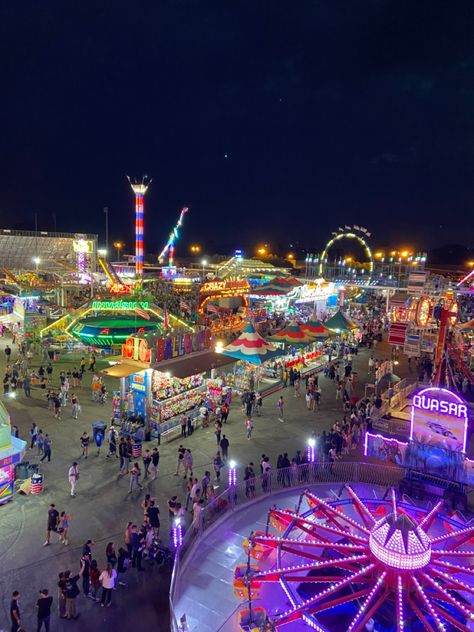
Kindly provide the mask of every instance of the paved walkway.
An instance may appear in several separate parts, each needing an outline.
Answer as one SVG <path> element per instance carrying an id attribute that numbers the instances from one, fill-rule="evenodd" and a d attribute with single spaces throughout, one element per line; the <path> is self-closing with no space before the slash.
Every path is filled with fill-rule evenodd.
<path id="1" fill-rule="evenodd" d="M 33 420 L 53 438 L 52 462 L 42 464 L 45 482 L 44 494 L 34 497 L 16 496 L 13 502 L 0 508 L 0 586 L 4 597 L 0 614 L 0 628 L 7 627 L 9 620 L 9 596 L 14 589 L 20 590 L 25 629 L 33 629 L 34 607 L 39 589 L 48 588 L 56 599 L 57 572 L 67 569 L 78 570 L 81 546 L 89 537 L 95 541 L 94 555 L 103 568 L 107 541 L 114 541 L 117 548 L 123 544 L 122 533 L 129 519 L 141 524 L 142 512 L 140 504 L 146 491 L 157 497 L 162 513 L 162 540 L 168 542 L 166 500 L 175 493 L 184 499 L 183 480 L 174 476 L 179 440 L 162 446 L 158 481 L 147 483 L 143 492 L 128 493 L 128 479 L 117 480 L 118 460 L 105 459 L 105 448 L 99 457 L 92 446 L 88 460 L 82 460 L 79 438 L 84 429 L 91 433 L 91 423 L 99 419 L 110 420 L 110 403 L 103 407 L 90 400 L 90 375 L 86 376 L 82 390 L 78 390 L 82 411 L 79 420 L 72 420 L 69 408 L 63 415 L 63 421 L 57 421 L 47 409 L 43 391 L 33 386 L 31 399 L 26 399 L 20 390 L 16 400 L 8 398 L 4 401 L 20 431 L 20 437 L 27 438 Z M 237 402 L 233 404 L 225 430 L 230 442 L 229 456 L 242 468 L 250 459 L 257 463 L 262 453 L 269 454 L 273 468 L 279 453 L 287 451 L 291 459 L 297 449 L 305 449 L 306 441 L 313 431 L 328 429 L 342 416 L 342 403 L 335 400 L 335 385 L 329 380 L 321 376 L 322 402 L 320 412 L 307 411 L 303 392 L 297 399 L 290 388 L 282 390 L 286 403 L 285 423 L 278 423 L 276 401 L 281 392 L 265 398 L 261 416 L 255 419 L 252 440 L 246 440 L 243 414 Z M 78 598 L 78 622 L 63 621 L 54 616 L 52 629 L 60 631 L 68 629 L 94 630 L 113 625 L 116 630 L 135 629 L 137 622 L 159 632 L 169 630 L 167 610 L 167 592 L 169 576 L 155 568 L 141 574 L 129 569 L 129 587 L 114 592 L 112 608 L 105 611 L 82 596 Z M 213 427 L 198 430 L 182 443 L 193 451 L 195 473 L 199 478 L 206 469 L 210 469 L 216 448 Z M 60 511 L 65 510 L 72 514 L 68 548 L 55 542 L 50 547 L 44 547 L 47 508 L 52 501 Z M 367 372 L 369 351 L 362 350 L 354 359 L 354 370 L 359 374 L 358 395 L 363 395 Z M 72 460 L 78 460 L 81 474 L 75 499 L 70 497 L 67 472 Z M 79 365 L 78 358 L 66 358 L 54 364 L 54 377 L 57 384 L 60 370 Z M 4 373 L 5 360 L 3 350 L 6 341 L 0 340 L 0 374 Z M 376 358 L 388 357 L 389 348 L 383 344 L 377 347 Z M 396 371 L 402 377 L 409 372 L 403 360 Z M 35 449 L 26 454 L 30 462 L 37 462 Z M 117 388 L 117 382 L 108 381 L 109 391 Z"/>

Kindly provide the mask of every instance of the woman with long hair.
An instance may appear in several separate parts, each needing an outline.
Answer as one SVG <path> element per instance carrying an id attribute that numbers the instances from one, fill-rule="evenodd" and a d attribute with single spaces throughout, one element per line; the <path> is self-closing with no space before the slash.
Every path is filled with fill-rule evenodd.
<path id="1" fill-rule="evenodd" d="M 115 586 L 115 582 L 117 575 L 117 573 L 110 563 L 108 563 L 106 569 L 101 573 L 99 578 L 102 584 L 102 588 L 101 607 L 110 607 L 112 595 L 112 591 Z"/>

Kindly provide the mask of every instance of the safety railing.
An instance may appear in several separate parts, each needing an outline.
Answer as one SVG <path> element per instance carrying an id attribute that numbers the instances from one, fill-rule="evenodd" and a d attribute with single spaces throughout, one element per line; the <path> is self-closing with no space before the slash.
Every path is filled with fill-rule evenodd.
<path id="1" fill-rule="evenodd" d="M 294 488 L 302 488 L 314 484 L 325 484 L 338 485 L 336 496 L 340 495 L 343 485 L 347 483 L 362 483 L 383 487 L 397 486 L 404 475 L 404 470 L 400 467 L 356 462 L 337 461 L 322 463 L 307 463 L 299 466 L 278 469 L 265 473 L 259 473 L 254 476 L 230 486 L 218 496 L 210 500 L 194 518 L 184 537 L 182 546 L 177 550 L 170 589 L 170 612 L 171 628 L 173 632 L 186 632 L 187 628 L 185 613 L 177 613 L 175 607 L 175 599 L 180 593 L 180 576 L 186 557 L 193 546 L 220 518 L 260 498 L 266 497 L 270 498 L 272 494 Z"/>

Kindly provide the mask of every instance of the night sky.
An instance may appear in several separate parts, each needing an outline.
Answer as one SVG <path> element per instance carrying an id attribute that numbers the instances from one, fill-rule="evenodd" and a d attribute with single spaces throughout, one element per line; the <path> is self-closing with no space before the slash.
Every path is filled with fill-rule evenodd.
<path id="1" fill-rule="evenodd" d="M 250 246 L 265 241 L 286 249 L 290 242 L 318 250 L 338 226 L 354 222 L 372 230 L 373 244 L 413 245 L 427 248 L 449 242 L 473 245 L 474 169 L 474 5 L 473 1 L 337 0 L 183 0 L 101 1 L 36 0 L 4 3 L 0 11 L 1 124 L 0 147 L 0 227 L 34 229 L 34 212 L 38 213 L 38 229 L 53 230 L 53 213 L 57 213 L 57 230 L 104 233 L 103 206 L 109 206 L 111 236 L 132 243 L 133 197 L 124 174 L 154 178 L 146 200 L 146 250 L 158 251 L 183 205 L 189 205 L 180 252 L 191 242 L 206 243 L 208 252 Z"/>

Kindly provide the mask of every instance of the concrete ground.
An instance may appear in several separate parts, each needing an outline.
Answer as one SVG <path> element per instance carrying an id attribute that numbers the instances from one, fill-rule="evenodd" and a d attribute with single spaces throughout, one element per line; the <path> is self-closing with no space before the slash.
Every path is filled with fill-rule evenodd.
<path id="1" fill-rule="evenodd" d="M 173 493 L 184 499 L 183 479 L 174 476 L 179 440 L 162 445 L 159 476 L 157 482 L 147 482 L 142 492 L 128 493 L 128 479 L 117 480 L 118 460 L 105 459 L 106 448 L 99 457 L 92 446 L 88 460 L 82 459 L 79 438 L 84 429 L 91 433 L 91 422 L 102 419 L 110 423 L 111 406 L 92 403 L 90 395 L 91 374 L 87 374 L 82 389 L 76 389 L 83 412 L 78 420 L 72 420 L 69 407 L 64 411 L 62 421 L 57 421 L 47 409 L 44 392 L 33 386 L 31 399 L 26 399 L 21 390 L 15 400 L 2 397 L 22 438 L 28 439 L 30 426 L 33 421 L 53 438 L 52 463 L 44 462 L 41 467 L 46 488 L 40 496 L 16 496 L 12 502 L 0 508 L 0 584 L 3 597 L 0 613 L 0 630 L 9 626 L 9 598 L 13 590 L 20 590 L 23 626 L 28 630 L 34 629 L 35 605 L 39 589 L 48 588 L 54 598 L 53 630 L 96 630 L 111 626 L 117 631 L 135 629 L 138 622 L 158 632 L 169 630 L 167 599 L 169 575 L 155 567 L 139 574 L 133 568 L 128 571 L 128 586 L 114 591 L 112 607 L 106 610 L 80 595 L 76 601 L 80 615 L 77 621 L 62 621 L 57 616 L 56 584 L 58 571 L 69 569 L 78 573 L 81 546 L 89 537 L 96 542 L 93 553 L 100 567 L 104 567 L 106 543 L 114 541 L 117 549 L 123 542 L 123 532 L 129 519 L 141 524 L 143 496 L 148 492 L 157 497 L 162 513 L 162 539 L 167 544 L 169 531 L 166 502 Z M 246 440 L 243 414 L 237 402 L 233 404 L 224 431 L 230 442 L 229 454 L 242 469 L 250 459 L 257 463 L 262 452 L 268 454 L 274 467 L 278 453 L 287 451 L 291 459 L 297 449 L 305 449 L 306 441 L 313 430 L 320 432 L 342 417 L 342 403 L 335 400 L 335 385 L 329 380 L 321 376 L 322 404 L 319 412 L 307 411 L 303 394 L 297 399 L 290 387 L 265 399 L 261 416 L 255 419 L 252 440 Z M 213 427 L 197 431 L 182 443 L 193 451 L 194 471 L 199 478 L 211 466 L 216 448 Z M 51 502 L 72 515 L 68 547 L 58 544 L 54 535 L 51 546 L 44 547 L 47 510 Z M 360 376 L 356 394 L 363 395 L 367 372 L 369 352 L 363 348 L 354 359 L 354 369 Z M 72 460 L 78 460 L 81 474 L 75 498 L 71 498 L 67 475 Z M 66 356 L 54 364 L 54 383 L 58 386 L 60 370 L 79 365 L 78 358 Z M 280 423 L 277 418 L 276 401 L 281 392 L 286 400 L 285 423 Z M 379 358 L 388 358 L 391 348 L 381 343 L 374 354 Z M 6 342 L 3 338 L 0 342 L 0 375 L 4 372 L 5 358 L 3 351 Z M 409 373 L 403 358 L 396 371 L 402 378 Z M 26 459 L 34 463 L 38 459 L 35 449 L 27 453 Z M 118 388 L 118 382 L 108 378 L 109 391 Z M 360 458 L 360 454 L 353 454 L 350 458 Z M 36 358 L 32 366 L 40 366 Z"/>

